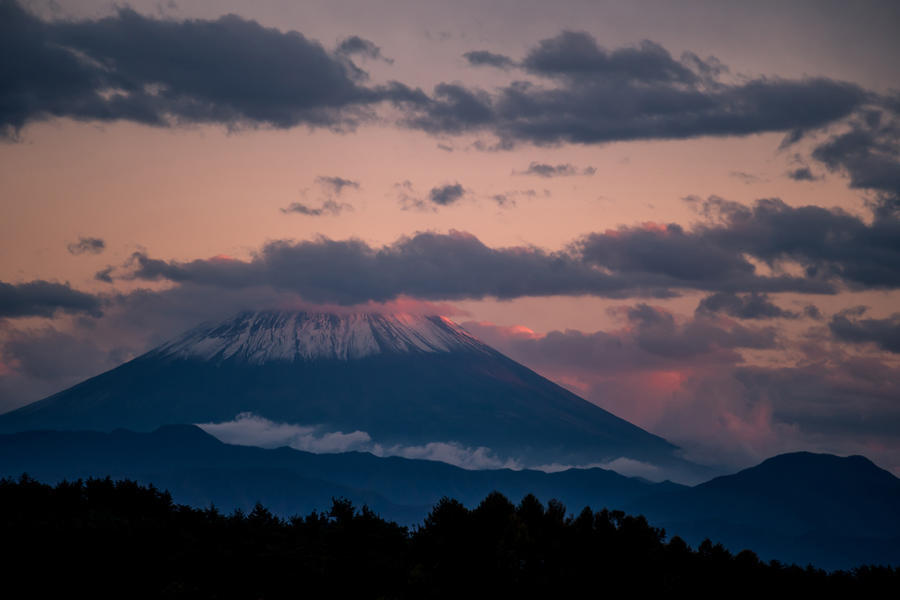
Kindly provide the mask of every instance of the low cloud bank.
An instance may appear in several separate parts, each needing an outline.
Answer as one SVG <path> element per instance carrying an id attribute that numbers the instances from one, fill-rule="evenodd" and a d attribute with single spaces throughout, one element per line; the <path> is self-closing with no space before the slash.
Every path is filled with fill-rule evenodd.
<path id="1" fill-rule="evenodd" d="M 443 462 L 468 470 L 497 469 L 530 469 L 553 473 L 575 468 L 601 468 L 614 471 L 627 476 L 635 476 L 657 481 L 666 478 L 659 466 L 624 457 L 607 462 L 578 465 L 554 463 L 538 465 L 526 465 L 514 459 L 500 457 L 486 446 L 470 447 L 451 441 L 438 441 L 420 445 L 385 445 L 374 441 L 368 433 L 358 430 L 347 433 L 338 431 L 329 431 L 321 425 L 302 425 L 275 422 L 249 412 L 245 412 L 226 422 L 197 424 L 205 431 L 225 443 L 270 448 L 287 446 L 299 450 L 315 453 L 368 452 L 378 457 L 394 456 Z"/>
<path id="2" fill-rule="evenodd" d="M 389 456 L 439 461 L 470 470 L 507 468 L 522 469 L 517 461 L 501 459 L 495 455 L 491 449 L 484 447 L 471 448 L 454 442 L 433 442 L 423 445 L 394 445 L 388 446 L 375 442 L 367 432 L 357 430 L 349 433 L 328 431 L 321 425 L 300 425 L 274 422 L 246 411 L 238 415 L 234 420 L 220 423 L 206 423 L 197 425 L 225 443 L 270 448 L 285 446 L 313 453 L 368 452 L 380 457 Z"/>

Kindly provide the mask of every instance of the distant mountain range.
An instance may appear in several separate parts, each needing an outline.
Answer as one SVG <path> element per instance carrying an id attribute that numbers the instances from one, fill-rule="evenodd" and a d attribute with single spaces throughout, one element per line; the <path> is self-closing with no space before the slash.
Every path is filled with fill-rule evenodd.
<path id="1" fill-rule="evenodd" d="M 715 472 L 680 458 L 676 446 L 594 405 L 487 346 L 447 319 L 436 316 L 261 311 L 245 312 L 228 321 L 201 326 L 121 366 L 40 401 L 0 416 L 0 433 L 41 429 L 110 431 L 120 427 L 147 432 L 165 424 L 223 422 L 247 411 L 276 423 L 315 425 L 332 432 L 365 432 L 374 442 L 385 446 L 453 443 L 472 448 L 484 447 L 501 459 L 513 459 L 522 466 L 603 464 L 623 457 L 661 467 L 682 481 L 700 481 Z"/>
<path id="2" fill-rule="evenodd" d="M 495 489 L 516 501 L 531 492 L 544 501 L 557 497 L 575 514 L 584 506 L 612 508 L 646 515 L 650 521 L 696 546 L 706 536 L 736 551 L 751 548 L 763 558 L 830 568 L 847 568 L 865 563 L 900 565 L 900 480 L 860 456 L 841 458 L 829 455 L 799 453 L 777 456 L 757 466 L 692 487 L 625 477 L 604 469 L 573 469 L 557 473 L 523 470 L 466 470 L 442 463 L 393 457 L 380 458 L 366 453 L 312 454 L 287 448 L 267 449 L 225 444 L 194 426 L 167 426 L 147 434 L 121 430 L 111 432 L 37 431 L 0 435 L 0 476 L 16 477 L 25 472 L 45 482 L 96 476 L 133 479 L 170 490 L 176 501 L 202 507 L 213 503 L 222 510 L 249 509 L 258 501 L 285 517 L 330 507 L 332 497 L 347 497 L 359 505 L 366 504 L 382 516 L 407 524 L 419 523 L 441 496 L 455 497 L 471 507 Z"/>

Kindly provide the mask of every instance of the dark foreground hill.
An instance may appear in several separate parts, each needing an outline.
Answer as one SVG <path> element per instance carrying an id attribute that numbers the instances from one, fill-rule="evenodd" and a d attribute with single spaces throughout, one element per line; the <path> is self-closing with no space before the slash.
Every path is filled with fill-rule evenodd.
<path id="1" fill-rule="evenodd" d="M 168 426 L 151 433 L 115 432 L 26 432 L 0 436 L 0 476 L 16 477 L 25 472 L 46 483 L 100 476 L 128 478 L 170 490 L 175 501 L 201 508 L 213 504 L 228 513 L 237 507 L 247 512 L 259 501 L 283 518 L 329 508 L 332 497 L 346 497 L 406 526 L 421 523 L 430 508 L 444 496 L 453 497 L 472 508 L 494 489 L 517 501 L 530 493 L 544 501 L 557 498 L 576 513 L 583 507 L 618 509 L 646 516 L 652 525 L 663 527 L 697 547 L 707 536 L 736 553 L 749 547 L 765 558 L 831 569 L 848 568 L 861 564 L 900 564 L 900 480 L 863 458 L 798 453 L 775 457 L 755 467 L 690 488 L 666 482 L 656 484 L 601 469 L 573 469 L 559 473 L 501 470 L 471 471 L 432 461 L 376 457 L 366 453 L 312 454 L 287 448 L 267 449 L 224 444 L 195 426 Z"/>
<path id="2" fill-rule="evenodd" d="M 664 532 L 624 513 L 584 509 L 574 518 L 558 503 L 543 504 L 529 495 L 516 506 L 499 493 L 489 495 L 472 510 L 448 498 L 435 505 L 421 526 L 411 531 L 381 518 L 366 508 L 358 512 L 348 500 L 334 500 L 330 510 L 284 521 L 259 504 L 248 514 L 225 515 L 213 509 L 202 510 L 174 504 L 170 495 L 126 481 L 98 480 L 61 484 L 55 488 L 24 478 L 19 481 L 0 480 L 0 528 L 6 597 L 180 598 L 538 598 L 663 597 L 672 593 L 678 597 L 757 597 L 775 592 L 788 597 L 895 597 L 900 588 L 900 572 L 890 568 L 866 567 L 835 573 L 762 562 L 749 550 L 735 555 L 707 541 L 694 550 L 676 537 L 667 541 Z"/>

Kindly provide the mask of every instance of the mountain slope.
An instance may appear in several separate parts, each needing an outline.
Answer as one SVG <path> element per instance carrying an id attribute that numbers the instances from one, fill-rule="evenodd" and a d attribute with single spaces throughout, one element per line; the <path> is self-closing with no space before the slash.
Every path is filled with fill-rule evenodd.
<path id="1" fill-rule="evenodd" d="M 480 342 L 458 326 L 440 317 L 365 314 L 351 315 L 266 311 L 242 314 L 227 322 L 200 327 L 130 362 L 45 399 L 0 416 L 0 432 L 36 429 L 78 429 L 111 430 L 119 427 L 147 431 L 169 423 L 225 422 L 246 411 L 278 423 L 319 425 L 330 431 L 364 431 L 380 444 L 426 444 L 437 441 L 487 447 L 499 455 L 514 458 L 524 464 L 591 464 L 626 457 L 689 472 L 696 479 L 697 467 L 678 459 L 675 446 L 588 402 Z"/>
<path id="2" fill-rule="evenodd" d="M 691 543 L 698 543 L 712 531 L 722 543 L 736 551 L 749 546 L 763 557 L 812 563 L 827 568 L 842 568 L 863 562 L 900 564 L 900 480 L 862 456 L 838 457 L 833 455 L 799 452 L 773 457 L 754 467 L 695 486 L 640 499 L 627 506 L 631 510 L 645 513 L 658 524 L 680 534 Z"/>

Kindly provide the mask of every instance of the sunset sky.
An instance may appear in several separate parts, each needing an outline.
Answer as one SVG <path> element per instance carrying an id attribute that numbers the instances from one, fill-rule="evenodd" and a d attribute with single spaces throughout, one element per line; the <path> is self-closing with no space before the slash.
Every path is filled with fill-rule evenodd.
<path id="1" fill-rule="evenodd" d="M 442 313 L 503 352 L 615 414 L 671 441 L 697 462 L 740 468 L 789 449 L 864 455 L 900 476 L 900 4 L 896 2 L 573 1 L 131 1 L 0 1 L 0 412 L 29 403 L 128 360 L 191 326 L 248 308 L 294 307 Z"/>

